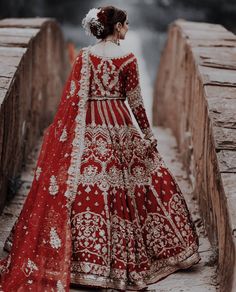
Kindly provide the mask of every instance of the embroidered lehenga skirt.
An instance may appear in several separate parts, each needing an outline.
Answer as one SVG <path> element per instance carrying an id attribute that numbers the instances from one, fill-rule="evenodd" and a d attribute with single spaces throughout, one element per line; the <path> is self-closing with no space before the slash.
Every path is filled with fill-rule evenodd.
<path id="1" fill-rule="evenodd" d="M 86 285 L 94 285 L 98 287 L 112 287 L 118 289 L 129 289 L 134 290 L 141 289 L 179 269 L 182 261 L 182 267 L 187 267 L 198 261 L 199 257 L 197 252 L 198 244 L 194 228 L 182 194 L 174 178 L 171 174 L 157 150 L 145 152 L 141 136 L 132 122 L 131 116 L 124 100 L 118 99 L 97 100 L 89 100 L 86 120 L 85 145 L 79 180 L 78 190 L 72 211 L 73 260 L 71 268 L 71 282 Z"/>

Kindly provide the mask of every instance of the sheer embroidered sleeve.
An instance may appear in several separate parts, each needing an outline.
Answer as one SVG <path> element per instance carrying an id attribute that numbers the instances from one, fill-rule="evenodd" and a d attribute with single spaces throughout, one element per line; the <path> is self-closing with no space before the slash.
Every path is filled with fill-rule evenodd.
<path id="1" fill-rule="evenodd" d="M 142 132 L 144 134 L 144 138 L 150 139 L 149 138 L 154 136 L 150 126 L 149 120 L 148 120 L 143 100 L 141 91 L 140 82 L 139 69 L 137 59 L 135 56 L 134 58 L 127 66 L 125 80 L 125 90 L 128 103 Z"/>

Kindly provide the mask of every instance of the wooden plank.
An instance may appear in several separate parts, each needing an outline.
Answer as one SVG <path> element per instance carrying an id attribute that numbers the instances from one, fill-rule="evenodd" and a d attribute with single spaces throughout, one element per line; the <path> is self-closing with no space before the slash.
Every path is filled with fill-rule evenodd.
<path id="1" fill-rule="evenodd" d="M 199 65 L 205 66 L 209 67 L 220 68 L 236 69 L 236 48 L 226 48 L 222 49 L 221 47 L 196 47 L 192 49 L 194 53 L 194 55 L 197 60 Z"/>
<path id="2" fill-rule="evenodd" d="M 4 64 L 3 63 L 0 67 L 0 77 L 5 77 L 12 78 L 14 75 L 17 69 L 15 66 L 8 65 Z"/>
<path id="3" fill-rule="evenodd" d="M 0 36 L 0 46 L 8 46 L 23 47 L 27 47 L 29 43 L 32 38 L 33 37 L 23 36 L 25 37 L 21 36 Z"/>
<path id="4" fill-rule="evenodd" d="M 41 27 L 45 22 L 54 20 L 51 18 L 40 18 L 34 17 L 36 18 L 8 18 L 1 20 L 0 21 L 0 27 L 33 27 L 31 28 L 37 27 Z"/>
<path id="5" fill-rule="evenodd" d="M 222 179 L 224 184 L 226 197 L 229 198 L 236 198 L 236 173 L 222 173 L 221 176 Z M 235 205 L 233 205 L 234 210 L 236 210 Z M 235 217 L 236 219 L 236 216 Z M 235 225 L 236 227 L 236 224 Z"/>
<path id="6" fill-rule="evenodd" d="M 216 144 L 216 148 L 217 150 L 221 149 L 221 150 L 225 149 L 230 150 L 235 150 L 236 148 L 236 128 L 225 128 L 221 125 L 219 126 L 214 126 L 213 129 L 214 139 Z M 235 124 L 236 126 L 236 123 Z"/>
<path id="7" fill-rule="evenodd" d="M 227 40 L 210 39 L 212 40 L 204 39 L 205 40 L 197 39 L 187 39 L 186 41 L 192 48 L 199 47 L 207 48 L 208 47 L 212 48 L 216 47 L 223 48 L 235 48 L 236 44 L 236 40 Z"/>
<path id="8" fill-rule="evenodd" d="M 201 79 L 204 85 L 210 85 L 208 84 L 215 85 L 219 85 L 236 87 L 236 77 L 235 70 L 227 69 L 214 68 L 198 65 L 198 68 L 200 73 Z"/>
<path id="9" fill-rule="evenodd" d="M 220 32 L 227 33 L 228 31 L 223 26 L 219 24 L 215 24 L 204 22 L 199 22 L 187 21 L 179 19 L 175 21 L 174 24 L 176 24 L 184 31 L 200 31 L 199 33 L 201 33 L 201 31 L 206 31 L 210 32 L 214 31 L 215 32 Z"/>
<path id="10" fill-rule="evenodd" d="M 214 126 L 228 128 L 236 129 L 236 104 L 235 99 L 229 99 L 222 97 L 217 97 L 213 98 L 213 97 L 209 99 L 208 98 L 207 102 L 209 110 L 209 115 L 213 122 Z"/>
<path id="11" fill-rule="evenodd" d="M 27 28 L 1 28 L 0 26 L 0 36 L 6 36 L 23 37 L 33 37 L 40 31 L 39 29 Z"/>
<path id="12" fill-rule="evenodd" d="M 26 48 L 16 47 L 5 47 L 0 45 L 0 56 L 11 57 L 9 56 L 14 57 L 18 57 L 22 58 L 22 57 L 25 53 L 27 49 Z"/>
<path id="13" fill-rule="evenodd" d="M 0 89 L 0 106 L 1 106 L 6 96 L 6 94 L 8 90 L 6 89 Z"/>
<path id="14" fill-rule="evenodd" d="M 3 89 L 8 89 L 10 85 L 12 79 L 11 78 L 1 77 L 0 78 L 0 90 Z"/>
<path id="15" fill-rule="evenodd" d="M 201 30 L 201 31 L 198 30 L 184 29 L 183 32 L 182 32 L 185 37 L 187 37 L 192 40 L 223 40 L 234 41 L 236 40 L 236 36 L 232 33 L 228 31 L 226 32 L 223 31 L 221 32 L 216 31 L 213 33 L 206 28 L 205 30 Z"/>
<path id="16" fill-rule="evenodd" d="M 205 95 L 208 101 L 211 98 L 225 98 L 227 102 L 228 99 L 235 99 L 236 97 L 236 87 L 219 86 L 215 85 L 205 85 L 204 88 Z"/>
<path id="17" fill-rule="evenodd" d="M 236 151 L 230 150 L 222 150 L 218 152 L 217 151 L 218 162 L 220 167 L 220 171 L 223 172 L 225 172 L 236 173 Z"/>
<path id="18" fill-rule="evenodd" d="M 0 62 L 1 66 L 6 65 L 11 66 L 18 67 L 21 61 L 21 58 L 17 57 L 11 57 L 13 56 L 8 57 L 6 56 L 1 56 L 0 54 Z"/>

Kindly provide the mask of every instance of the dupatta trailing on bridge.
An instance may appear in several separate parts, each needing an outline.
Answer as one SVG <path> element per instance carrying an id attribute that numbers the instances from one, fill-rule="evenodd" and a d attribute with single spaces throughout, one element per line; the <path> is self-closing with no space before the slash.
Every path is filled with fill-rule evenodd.
<path id="1" fill-rule="evenodd" d="M 6 259 L 0 261 L 1 288 L 4 292 L 27 291 L 69 291 L 71 256 L 71 229 L 70 222 L 71 206 L 76 195 L 78 175 L 84 146 L 85 119 L 88 93 L 88 84 L 90 75 L 88 63 L 88 56 L 90 45 L 80 51 L 76 59 L 69 77 L 64 88 L 58 110 L 51 125 L 46 129 L 31 188 L 19 217 L 12 230 L 13 244 L 10 252 Z"/>

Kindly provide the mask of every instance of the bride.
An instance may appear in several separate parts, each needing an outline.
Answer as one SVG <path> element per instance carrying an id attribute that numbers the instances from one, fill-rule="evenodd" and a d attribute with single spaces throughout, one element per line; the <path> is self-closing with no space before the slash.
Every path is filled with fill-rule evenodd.
<path id="1" fill-rule="evenodd" d="M 84 47 L 80 50 L 64 88 L 59 106 L 53 121 L 46 130 L 35 170 L 33 182 L 22 210 L 5 244 L 5 248 L 9 253 L 5 259 L 0 260 L 1 286 L 2 291 L 68 291 L 71 283 L 90 287 L 109 288 L 120 290 L 142 290 L 177 270 L 189 268 L 200 260 L 198 249 L 198 237 L 184 198 L 176 181 L 157 150 L 157 140 L 154 136 L 146 114 L 141 91 L 137 58 L 132 51 L 128 52 L 123 51 L 120 45 L 120 40 L 124 39 L 128 29 L 128 17 L 126 12 L 113 6 L 92 8 L 83 20 L 82 24 L 88 34 L 94 35 L 99 41 L 93 46 Z M 133 113 L 142 132 L 142 137 L 132 120 L 130 109 Z M 126 99 L 130 108 L 126 104 Z"/>

